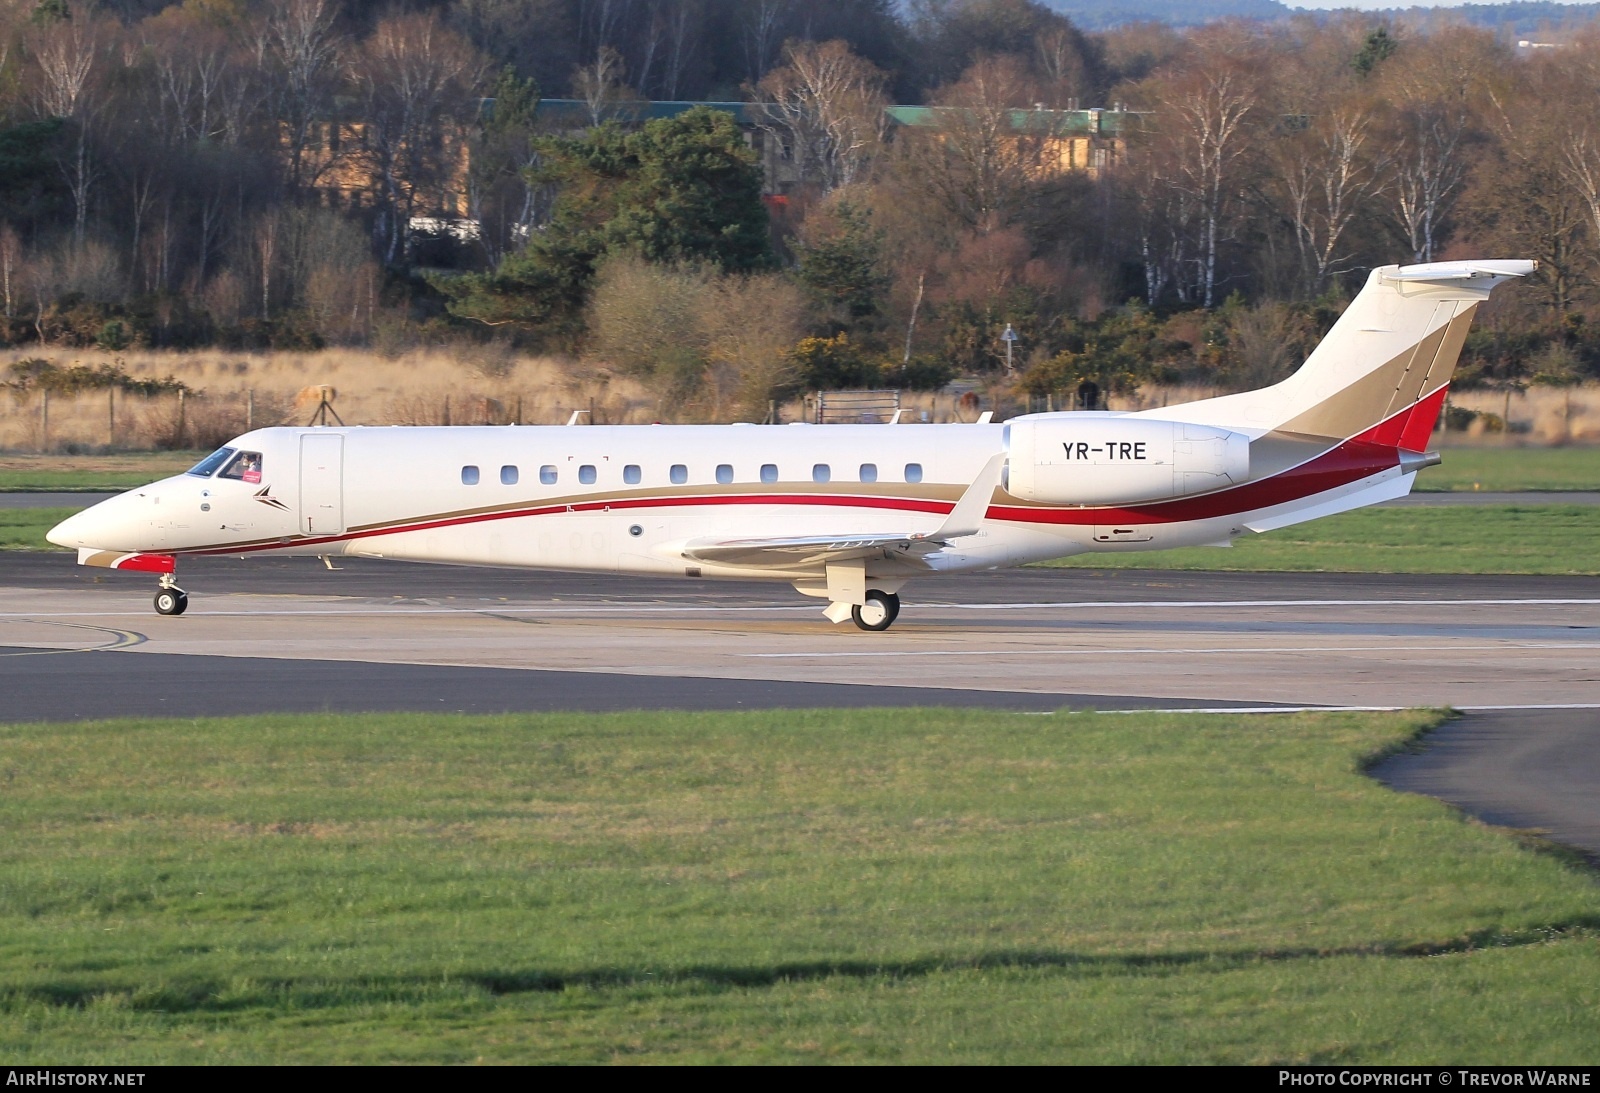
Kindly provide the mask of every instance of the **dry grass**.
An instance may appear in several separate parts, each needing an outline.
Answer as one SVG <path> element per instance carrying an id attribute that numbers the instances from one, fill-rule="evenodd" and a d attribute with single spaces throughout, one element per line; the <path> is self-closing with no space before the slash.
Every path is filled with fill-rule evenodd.
<path id="1" fill-rule="evenodd" d="M 637 424 L 663 419 L 656 396 L 639 380 L 560 358 L 519 356 L 504 345 L 422 349 L 394 357 L 344 348 L 310 352 L 157 352 L 110 354 L 92 350 L 0 350 L 0 374 L 16 361 L 36 355 L 63 364 L 121 364 L 131 377 L 174 378 L 201 394 L 185 401 L 180 435 L 177 397 L 146 398 L 117 392 L 109 407 L 107 391 L 51 399 L 46 424 L 38 395 L 0 397 L 0 452 L 94 452 L 164 447 L 209 448 L 246 429 L 246 425 L 306 424 L 317 408 L 316 386 L 335 389 L 334 409 L 347 424 L 561 424 L 576 410 L 592 411 L 596 423 Z M 1484 413 L 1465 433 L 1451 433 L 1451 443 L 1520 446 L 1600 443 L 1600 385 L 1567 389 L 1535 388 L 1509 399 L 1492 390 L 1453 393 L 1451 405 Z M 904 392 L 901 399 L 911 421 L 973 421 L 979 410 L 999 406 L 998 418 L 1023 411 L 998 386 L 976 388 L 977 410 L 957 394 Z M 1207 387 L 1150 387 L 1108 400 L 1111 410 L 1154 409 L 1223 393 Z M 805 420 L 811 400 L 801 398 L 778 408 L 783 421 Z M 1512 430 L 1496 432 L 1489 424 L 1508 414 Z M 253 391 L 253 415 L 246 407 Z"/>
<path id="2" fill-rule="evenodd" d="M 1465 432 L 1465 437 L 1482 442 L 1540 446 L 1600 443 L 1600 386 L 1588 385 L 1570 388 L 1534 387 L 1520 394 L 1513 393 L 1508 401 L 1504 393 L 1488 390 L 1452 392 L 1449 403 L 1453 406 L 1478 412 L 1481 416 Z M 1493 427 L 1497 420 L 1509 421 L 1510 432 Z"/>
<path id="3" fill-rule="evenodd" d="M 306 423 L 317 408 L 318 397 L 307 389 L 327 385 L 337 392 L 332 405 L 346 424 L 509 423 L 521 408 L 520 421 L 537 424 L 564 422 L 575 409 L 591 410 L 600 422 L 633 423 L 653 421 L 653 400 L 638 384 L 556 359 L 520 357 L 494 347 L 422 350 L 392 358 L 344 348 L 302 353 L 286 352 L 101 353 L 94 351 L 51 351 L 32 348 L 0 352 L 0 370 L 25 357 L 40 356 L 65 364 L 121 363 L 131 377 L 175 378 L 201 394 L 186 400 L 184 447 L 199 448 L 215 442 L 208 433 L 236 434 L 245 428 L 249 392 L 254 392 L 253 425 Z M 39 396 L 0 398 L 0 451 L 86 451 L 171 445 L 177 417 L 177 397 L 145 398 L 117 393 L 114 416 L 108 412 L 108 393 L 100 390 L 74 398 L 51 397 L 46 434 Z"/>
<path id="4" fill-rule="evenodd" d="M 175 378 L 201 394 L 187 398 L 182 414 L 183 434 L 178 436 L 179 408 L 176 396 L 150 398 L 97 391 L 70 398 L 51 396 L 46 424 L 39 395 L 0 397 L 0 452 L 94 452 L 162 447 L 209 448 L 246 429 L 247 425 L 307 424 L 318 407 L 317 387 L 333 387 L 335 412 L 349 425 L 419 424 L 562 424 L 577 410 L 591 411 L 596 424 L 640 424 L 662 419 L 656 396 L 641 381 L 560 358 L 520 356 L 503 347 L 491 345 L 419 350 L 394 357 L 349 349 L 297 352 L 104 353 L 92 350 L 0 350 L 0 372 L 24 357 L 40 356 L 60 364 L 119 364 L 135 378 Z M 907 393 L 902 398 L 913 420 L 972 421 L 977 414 L 949 394 Z M 803 420 L 808 412 L 804 399 L 779 408 L 783 421 Z M 981 405 L 994 405 L 986 393 Z"/>

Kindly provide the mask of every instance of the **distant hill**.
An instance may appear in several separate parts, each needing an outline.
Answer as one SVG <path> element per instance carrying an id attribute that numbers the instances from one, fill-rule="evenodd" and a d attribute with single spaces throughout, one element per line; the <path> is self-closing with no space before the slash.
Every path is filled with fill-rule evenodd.
<path id="1" fill-rule="evenodd" d="M 1087 30 L 1102 30 L 1130 22 L 1155 21 L 1181 27 L 1200 25 L 1230 16 L 1273 21 L 1297 13 L 1293 7 L 1278 0 L 1042 0 Z M 1394 16 L 1426 22 L 1446 15 L 1490 28 L 1510 28 L 1521 34 L 1530 34 L 1542 26 L 1589 21 L 1600 17 L 1600 3 L 1559 3 L 1552 0 L 1518 0 L 1509 3 L 1489 4 L 1468 3 L 1453 8 L 1396 7 L 1366 14 Z"/>
<path id="2" fill-rule="evenodd" d="M 1277 0 L 1042 0 L 1049 6 L 1065 14 L 1079 27 L 1086 30 L 1101 30 L 1132 22 L 1151 21 L 1177 26 L 1196 26 L 1227 17 L 1241 17 L 1273 21 L 1291 14 L 1291 8 Z"/>

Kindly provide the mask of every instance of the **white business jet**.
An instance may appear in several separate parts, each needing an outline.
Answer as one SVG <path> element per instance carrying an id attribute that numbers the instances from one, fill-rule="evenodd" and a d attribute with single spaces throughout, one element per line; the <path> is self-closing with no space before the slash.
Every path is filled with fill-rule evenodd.
<path id="1" fill-rule="evenodd" d="M 188 603 L 174 576 L 178 556 L 264 554 L 377 558 L 465 565 L 780 581 L 827 602 L 826 618 L 879 632 L 896 621 L 901 588 L 911 579 L 1017 565 L 1089 552 L 1127 552 L 1215 544 L 1408 494 L 1418 470 L 1439 460 L 1426 450 L 1473 314 L 1495 286 L 1536 269 L 1532 261 L 1500 260 L 1379 267 L 1327 336 L 1292 377 L 1265 389 L 1146 411 L 1029 414 L 1006 422 L 941 425 L 267 428 L 243 434 L 186 472 L 105 500 L 51 529 L 49 541 L 78 550 L 79 564 L 158 573 L 157 612 L 179 616 Z"/>

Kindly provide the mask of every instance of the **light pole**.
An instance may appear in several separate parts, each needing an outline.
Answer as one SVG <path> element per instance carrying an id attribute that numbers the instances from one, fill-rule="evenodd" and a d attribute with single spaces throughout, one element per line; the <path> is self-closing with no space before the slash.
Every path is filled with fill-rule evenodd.
<path id="1" fill-rule="evenodd" d="M 1007 323 L 1001 337 L 1006 347 L 1006 369 L 1008 376 L 1013 370 L 1013 346 L 1019 339 L 1011 324 Z"/>

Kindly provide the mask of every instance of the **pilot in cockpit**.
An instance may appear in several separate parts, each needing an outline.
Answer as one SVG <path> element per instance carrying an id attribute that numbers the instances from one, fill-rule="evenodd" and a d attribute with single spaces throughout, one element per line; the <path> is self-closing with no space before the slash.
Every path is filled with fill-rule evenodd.
<path id="1" fill-rule="evenodd" d="M 260 453 L 242 452 L 220 473 L 219 477 L 236 479 L 249 483 L 259 483 L 262 478 L 262 458 Z"/>

